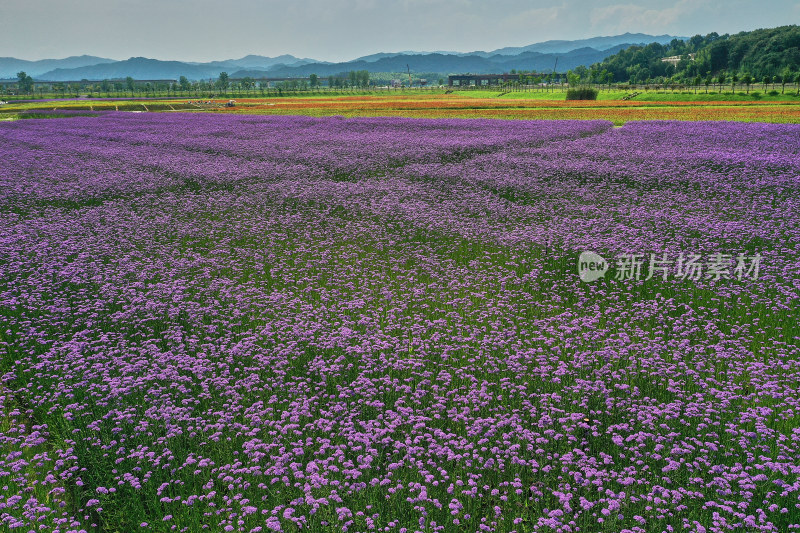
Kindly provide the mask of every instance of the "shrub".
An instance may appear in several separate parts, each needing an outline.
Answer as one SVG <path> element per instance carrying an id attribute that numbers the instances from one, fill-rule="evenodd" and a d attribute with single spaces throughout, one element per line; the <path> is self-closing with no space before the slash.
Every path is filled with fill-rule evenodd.
<path id="1" fill-rule="evenodd" d="M 568 88 L 566 96 L 566 100 L 596 100 L 599 92 L 597 89 L 589 87 L 579 87 L 575 88 Z"/>
<path id="2" fill-rule="evenodd" d="M 778 96 L 780 93 L 776 90 L 772 90 L 767 94 L 770 96 Z"/>

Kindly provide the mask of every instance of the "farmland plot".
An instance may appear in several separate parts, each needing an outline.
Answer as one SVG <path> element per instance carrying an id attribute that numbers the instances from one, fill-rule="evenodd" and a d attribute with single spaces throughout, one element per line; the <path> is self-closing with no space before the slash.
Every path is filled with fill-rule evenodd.
<path id="1" fill-rule="evenodd" d="M 450 120 L 112 113 L 96 116 L 0 123 L 0 524 L 23 531 L 630 531 L 787 531 L 800 526 L 800 370 L 797 323 L 800 240 L 800 125 L 637 121 L 615 129 L 610 122 Z M 602 275 L 583 282 L 585 253 L 606 261 Z"/>

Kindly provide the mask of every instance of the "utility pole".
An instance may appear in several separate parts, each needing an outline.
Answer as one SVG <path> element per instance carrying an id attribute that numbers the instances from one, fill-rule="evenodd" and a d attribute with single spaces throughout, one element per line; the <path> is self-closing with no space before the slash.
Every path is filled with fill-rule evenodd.
<path id="1" fill-rule="evenodd" d="M 557 64 L 558 60 L 558 56 L 556 56 L 555 61 L 553 72 L 553 81 L 555 80 Z"/>

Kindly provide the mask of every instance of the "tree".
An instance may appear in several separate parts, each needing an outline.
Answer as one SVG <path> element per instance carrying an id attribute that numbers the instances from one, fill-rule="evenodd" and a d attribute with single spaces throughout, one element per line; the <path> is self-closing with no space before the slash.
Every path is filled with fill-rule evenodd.
<path id="1" fill-rule="evenodd" d="M 800 73 L 799 71 L 796 75 L 795 80 L 797 87 L 797 95 L 800 95 Z"/>
<path id="2" fill-rule="evenodd" d="M 605 69 L 603 69 L 600 74 L 600 75 L 604 82 L 609 84 L 608 90 L 611 90 L 611 84 L 613 80 L 613 75 L 609 70 Z"/>
<path id="3" fill-rule="evenodd" d="M 765 75 L 767 76 L 764 76 L 762 82 L 763 82 L 764 90 L 765 91 L 767 90 L 767 86 L 771 83 L 772 83 L 772 79 L 769 75 Z"/>
<path id="4" fill-rule="evenodd" d="M 572 70 L 568 70 L 567 74 L 567 78 L 569 87 L 575 87 L 579 84 L 580 80 L 580 76 L 575 73 L 572 72 Z"/>
<path id="5" fill-rule="evenodd" d="M 785 84 L 786 86 L 787 82 L 791 82 L 792 78 L 793 78 L 791 69 L 787 66 L 783 71 L 781 75 L 781 79 L 782 89 L 781 94 L 784 94 L 785 88 Z"/>
<path id="6" fill-rule="evenodd" d="M 185 76 L 180 76 L 179 81 L 179 85 L 181 90 L 184 91 L 189 91 L 191 86 L 189 81 L 187 77 Z"/>
<path id="7" fill-rule="evenodd" d="M 312 73 L 309 77 L 310 86 L 313 88 L 317 87 L 319 83 L 319 78 L 317 74 Z"/>
<path id="8" fill-rule="evenodd" d="M 359 86 L 363 87 L 365 88 L 369 86 L 369 70 L 361 70 L 357 72 L 357 79 Z"/>
<path id="9" fill-rule="evenodd" d="M 731 91 L 732 93 L 735 92 L 735 84 L 737 83 L 738 79 L 738 75 L 735 73 L 733 73 L 731 77 L 732 87 Z"/>
<path id="10" fill-rule="evenodd" d="M 742 83 L 744 83 L 745 84 L 747 88 L 746 93 L 749 94 L 749 89 L 751 84 L 753 80 L 752 76 L 748 73 L 744 73 L 742 77 Z"/>
<path id="11" fill-rule="evenodd" d="M 726 82 L 726 75 L 724 71 L 721 71 L 718 75 L 717 79 L 720 86 L 720 93 L 722 92 L 724 83 Z"/>
<path id="12" fill-rule="evenodd" d="M 229 83 L 229 77 L 227 72 L 220 72 L 217 82 L 217 87 L 221 90 L 227 90 Z"/>
<path id="13" fill-rule="evenodd" d="M 31 93 L 34 85 L 32 77 L 28 75 L 23 71 L 17 72 L 18 85 L 20 92 Z"/>
<path id="14" fill-rule="evenodd" d="M 135 88 L 135 82 L 133 78 L 129 76 L 125 79 L 127 91 L 128 89 L 133 95 Z"/>

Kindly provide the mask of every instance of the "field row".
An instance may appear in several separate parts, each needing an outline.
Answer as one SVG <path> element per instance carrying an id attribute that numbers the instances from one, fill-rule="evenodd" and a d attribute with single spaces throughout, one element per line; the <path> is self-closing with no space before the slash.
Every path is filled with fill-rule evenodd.
<path id="1" fill-rule="evenodd" d="M 742 101 L 730 100 L 708 101 L 656 101 L 618 100 L 574 101 L 537 99 L 469 97 L 459 94 L 441 95 L 361 96 L 247 99 L 237 101 L 234 108 L 225 107 L 226 100 L 155 100 L 135 101 L 113 100 L 32 102 L 9 105 L 0 110 L 0 116 L 25 118 L 25 113 L 33 110 L 42 111 L 76 110 L 95 111 L 109 110 L 124 111 L 187 111 L 200 112 L 209 111 L 242 114 L 330 116 L 396 116 L 416 118 L 490 118 L 528 120 L 558 120 L 562 119 L 609 120 L 618 125 L 638 120 L 737 121 L 753 122 L 800 123 L 800 104 L 792 101 Z"/>

